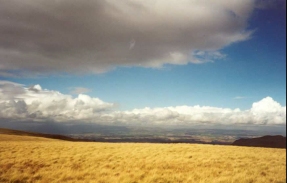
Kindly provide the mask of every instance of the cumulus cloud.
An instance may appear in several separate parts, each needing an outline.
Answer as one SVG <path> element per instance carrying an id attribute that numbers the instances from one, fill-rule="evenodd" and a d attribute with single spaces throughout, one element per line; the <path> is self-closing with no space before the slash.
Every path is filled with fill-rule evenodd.
<path id="1" fill-rule="evenodd" d="M 243 111 L 239 109 L 222 108 L 206 106 L 180 106 L 160 108 L 149 108 L 137 109 L 126 111 L 117 111 L 114 104 L 105 102 L 97 98 L 93 98 L 87 95 L 80 94 L 75 98 L 69 95 L 66 95 L 56 91 L 46 90 L 39 85 L 28 87 L 15 83 L 0 81 L 0 118 L 19 120 L 41 121 L 46 120 L 58 122 L 69 122 L 73 121 L 106 124 L 141 125 L 199 125 L 197 124 L 212 125 L 216 124 L 225 125 L 286 125 L 286 106 L 282 106 L 270 97 L 266 97 L 260 101 L 253 103 L 251 109 Z M 9 91 L 17 91 L 15 92 L 6 92 Z"/>
<path id="2" fill-rule="evenodd" d="M 23 85 L 17 83 L 6 81 L 1 81 L 0 79 L 0 99 L 15 99 L 16 96 L 20 94 L 23 94 L 24 92 Z"/>
<path id="3" fill-rule="evenodd" d="M 74 98 L 72 96 L 63 94 L 57 91 L 45 90 L 39 85 L 35 85 L 30 87 L 26 87 L 16 84 L 8 82 L 6 83 L 2 81 L 0 84 L 0 118 L 24 119 L 27 120 L 44 120 L 48 119 L 54 121 L 60 121 L 79 120 L 92 119 L 97 113 L 97 115 L 110 110 L 114 107 L 114 104 L 105 102 L 97 98 L 93 98 L 87 95 L 79 94 L 78 97 Z"/>
<path id="4" fill-rule="evenodd" d="M 104 72 L 117 66 L 137 66 L 158 68 L 166 64 L 173 64 L 180 65 L 190 63 L 202 63 L 224 58 L 226 56 L 219 50 L 231 44 L 249 39 L 253 32 L 246 29 L 249 18 L 255 7 L 255 0 L 230 1 L 224 0 L 123 0 L 84 0 L 80 1 L 74 0 L 8 0 L 0 0 L 1 5 L 0 10 L 0 74 L 5 76 L 55 73 L 56 72 L 97 73 Z"/>
<path id="5" fill-rule="evenodd" d="M 253 120 L 258 123 L 262 123 L 267 124 L 271 122 L 274 124 L 282 124 L 282 122 L 286 124 L 286 106 L 284 107 L 282 107 L 279 103 L 275 101 L 270 97 L 267 97 L 262 100 L 254 103 L 251 109 L 251 111 L 254 117 Z"/>
<path id="6" fill-rule="evenodd" d="M 286 107 L 283 107 L 278 103 L 268 96 L 267 98 L 253 104 L 252 108 L 250 110 L 242 111 L 238 109 L 221 108 L 206 106 L 183 106 L 160 108 L 154 108 L 136 109 L 131 111 L 119 112 L 117 114 L 117 120 L 125 123 L 131 121 L 143 123 L 153 123 L 167 125 L 182 125 L 205 124 L 211 124 L 234 125 L 282 125 L 286 124 Z"/>

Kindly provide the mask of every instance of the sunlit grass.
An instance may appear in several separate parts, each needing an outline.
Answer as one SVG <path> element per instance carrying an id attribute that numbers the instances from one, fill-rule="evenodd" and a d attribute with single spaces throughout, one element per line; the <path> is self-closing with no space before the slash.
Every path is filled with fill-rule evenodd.
<path id="1" fill-rule="evenodd" d="M 228 182 L 233 183 L 244 182 L 248 183 L 257 182 L 264 182 L 268 183 L 273 182 L 285 182 L 286 178 L 286 150 L 282 149 L 251 148 L 245 147 L 220 146 L 206 145 L 182 144 L 138 144 L 134 143 L 118 144 L 79 142 L 69 142 L 32 137 L 5 135 L 0 135 L 0 182 L 77 182 L 118 183 L 134 183 L 138 182 L 149 183 L 160 182 L 164 183 L 189 182 L 201 183 L 218 182 Z"/>

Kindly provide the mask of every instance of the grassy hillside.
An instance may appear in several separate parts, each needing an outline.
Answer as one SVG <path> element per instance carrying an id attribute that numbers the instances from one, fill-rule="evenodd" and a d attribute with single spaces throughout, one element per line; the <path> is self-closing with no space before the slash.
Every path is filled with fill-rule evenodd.
<path id="1" fill-rule="evenodd" d="M 35 137 L 7 135 L 0 134 L 0 177 L 0 182 L 85 182 L 108 183 L 151 183 L 158 182 L 165 183 L 188 182 L 204 183 L 217 182 L 243 183 L 259 182 L 273 183 L 285 182 L 286 178 L 286 149 L 273 149 L 207 145 L 183 144 L 117 144 L 82 142 L 71 142 Z"/>
<path id="2" fill-rule="evenodd" d="M 77 140 L 66 136 L 60 135 L 47 134 L 37 133 L 28 132 L 15 130 L 0 128 L 0 135 L 3 134 L 9 135 L 26 136 L 37 137 L 41 137 L 45 138 L 54 139 L 70 141 L 77 141 Z"/>

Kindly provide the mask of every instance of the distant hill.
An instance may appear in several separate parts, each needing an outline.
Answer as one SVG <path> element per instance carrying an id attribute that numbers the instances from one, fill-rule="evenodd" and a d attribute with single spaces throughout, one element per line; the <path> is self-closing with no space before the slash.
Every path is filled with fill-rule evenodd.
<path id="1" fill-rule="evenodd" d="M 11 135 L 24 136 L 39 137 L 53 139 L 69 141 L 76 142 L 99 142 L 120 143 L 124 142 L 151 143 L 185 143 L 200 144 L 227 145 L 242 146 L 257 147 L 280 148 L 286 148 L 286 137 L 280 136 L 266 136 L 257 138 L 241 139 L 237 140 L 231 144 L 230 143 L 216 142 L 218 141 L 209 142 L 205 142 L 197 140 L 191 139 L 183 139 L 173 140 L 161 138 L 147 138 L 141 139 L 135 138 L 121 139 L 107 139 L 103 138 L 89 139 L 84 139 L 74 138 L 62 135 L 37 133 L 14 130 L 10 129 L 0 128 L 0 134 Z"/>
<path id="2" fill-rule="evenodd" d="M 280 136 L 265 136 L 263 137 L 247 139 L 240 139 L 235 141 L 232 145 L 239 146 L 259 147 L 276 148 L 286 148 L 286 137 Z"/>
<path id="3" fill-rule="evenodd" d="M 0 134 L 12 135 L 25 136 L 40 137 L 54 139 L 69 141 L 81 141 L 70 137 L 69 137 L 61 135 L 45 134 L 29 132 L 27 132 L 16 130 L 6 129 L 0 128 Z M 83 141 L 85 140 L 80 140 Z"/>

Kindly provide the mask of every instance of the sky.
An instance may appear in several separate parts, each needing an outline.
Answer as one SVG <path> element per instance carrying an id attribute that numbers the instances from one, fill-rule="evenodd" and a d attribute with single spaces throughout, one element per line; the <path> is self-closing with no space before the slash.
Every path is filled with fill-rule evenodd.
<path id="1" fill-rule="evenodd" d="M 82 123 L 129 125 L 187 125 L 191 127 L 196 124 L 233 126 L 235 130 L 240 125 L 276 127 L 286 125 L 286 0 L 212 0 L 121 0 L 91 0 L 53 0 L 49 1 L 39 0 L 1 0 L 0 13 L 0 118 L 4 121 L 23 121 L 64 123 L 76 121 Z"/>

